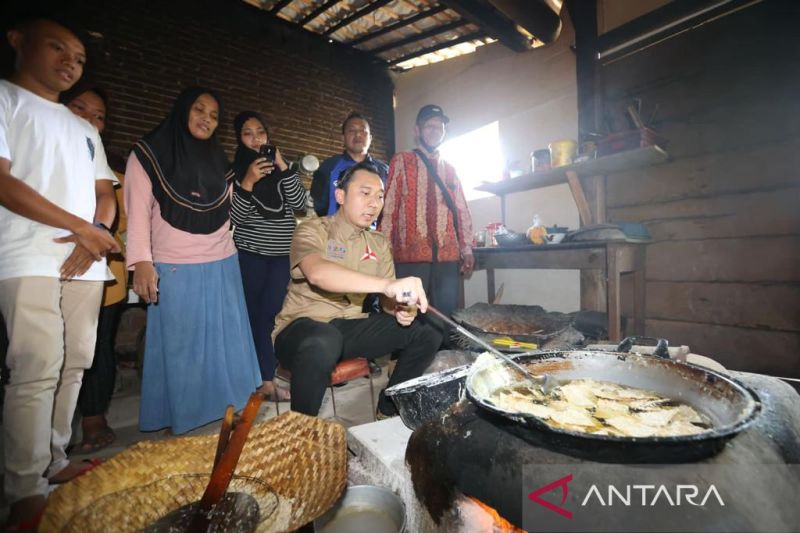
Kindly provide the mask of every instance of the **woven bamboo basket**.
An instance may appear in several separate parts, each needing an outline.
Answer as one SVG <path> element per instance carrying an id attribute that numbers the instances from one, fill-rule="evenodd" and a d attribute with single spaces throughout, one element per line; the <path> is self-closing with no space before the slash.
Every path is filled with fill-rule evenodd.
<path id="1" fill-rule="evenodd" d="M 181 506 L 200 499 L 210 476 L 218 436 L 210 435 L 140 442 L 84 475 L 60 487 L 51 494 L 40 528 L 42 532 L 136 531 Z M 264 423 L 253 426 L 237 466 L 229 491 L 249 493 L 260 505 L 258 532 L 277 532 L 294 530 L 320 516 L 334 504 L 346 486 L 347 466 L 345 429 L 340 425 L 293 412 L 287 412 Z"/>

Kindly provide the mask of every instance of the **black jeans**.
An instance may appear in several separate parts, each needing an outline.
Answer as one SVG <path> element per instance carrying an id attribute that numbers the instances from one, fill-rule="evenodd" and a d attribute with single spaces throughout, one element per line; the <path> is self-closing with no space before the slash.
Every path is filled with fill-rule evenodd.
<path id="1" fill-rule="evenodd" d="M 436 262 L 432 263 L 395 263 L 396 278 L 414 276 L 420 278 L 430 304 L 449 317 L 458 308 L 459 286 L 461 281 L 458 262 Z M 422 321 L 431 325 L 442 335 L 443 342 L 441 347 L 445 349 L 451 347 L 450 336 L 452 329 L 436 317 L 427 314 L 421 316 Z"/>
<path id="2" fill-rule="evenodd" d="M 277 365 L 271 337 L 275 319 L 283 303 L 290 277 L 289 256 L 268 256 L 239 250 L 239 262 L 248 316 L 261 374 L 262 381 L 272 381 Z"/>
<path id="3" fill-rule="evenodd" d="M 389 353 L 396 353 L 397 365 L 388 383 L 388 387 L 420 376 L 433 359 L 441 342 L 440 333 L 416 320 L 406 328 L 397 323 L 394 316 L 383 313 L 377 313 L 363 319 L 336 319 L 328 323 L 302 318 L 294 320 L 277 336 L 275 344 L 277 358 L 282 366 L 291 371 L 291 410 L 313 416 L 317 415 L 333 370 L 340 360 L 361 357 L 371 360 Z M 396 407 L 381 390 L 377 408 L 386 415 L 396 414 Z"/>
<path id="4" fill-rule="evenodd" d="M 114 342 L 120 317 L 125 305 L 124 301 L 107 306 L 101 307 L 98 320 L 98 327 L 94 358 L 91 368 L 84 371 L 83 380 L 78 400 L 78 405 L 81 415 L 85 417 L 103 415 L 107 412 L 114 390 L 116 374 L 116 358 L 114 348 Z"/>

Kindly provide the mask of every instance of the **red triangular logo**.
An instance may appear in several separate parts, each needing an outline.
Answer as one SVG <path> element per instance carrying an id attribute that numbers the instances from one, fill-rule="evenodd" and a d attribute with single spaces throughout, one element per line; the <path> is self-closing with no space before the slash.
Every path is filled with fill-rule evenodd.
<path id="1" fill-rule="evenodd" d="M 529 493 L 528 498 L 538 504 L 569 519 L 572 519 L 572 513 L 566 509 L 562 507 L 568 496 L 568 483 L 572 481 L 574 475 L 570 474 L 562 478 Z M 555 505 L 540 498 L 541 495 L 552 490 L 557 487 L 561 487 L 562 495 L 560 506 Z"/>
<path id="2" fill-rule="evenodd" d="M 367 243 L 364 254 L 361 258 L 361 261 L 373 260 L 376 261 L 378 260 L 376 253 L 372 251 L 368 244 Z"/>

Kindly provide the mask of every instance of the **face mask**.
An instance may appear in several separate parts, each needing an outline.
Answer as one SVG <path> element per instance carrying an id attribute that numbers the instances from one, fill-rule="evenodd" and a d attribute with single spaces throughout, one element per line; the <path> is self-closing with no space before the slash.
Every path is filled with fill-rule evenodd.
<path id="1" fill-rule="evenodd" d="M 441 143 L 437 144 L 436 146 L 432 146 L 425 142 L 425 140 L 420 136 L 419 140 L 419 144 L 429 153 L 431 153 L 435 151 Z"/>

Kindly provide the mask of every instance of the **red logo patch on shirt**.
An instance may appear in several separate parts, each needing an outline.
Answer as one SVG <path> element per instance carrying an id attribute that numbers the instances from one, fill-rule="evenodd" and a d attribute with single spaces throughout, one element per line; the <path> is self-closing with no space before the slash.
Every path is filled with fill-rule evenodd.
<path id="1" fill-rule="evenodd" d="M 367 243 L 364 254 L 361 258 L 361 261 L 373 260 L 377 262 L 378 258 L 375 252 L 370 248 L 368 244 Z"/>

